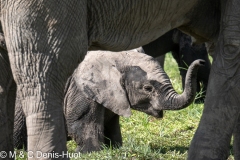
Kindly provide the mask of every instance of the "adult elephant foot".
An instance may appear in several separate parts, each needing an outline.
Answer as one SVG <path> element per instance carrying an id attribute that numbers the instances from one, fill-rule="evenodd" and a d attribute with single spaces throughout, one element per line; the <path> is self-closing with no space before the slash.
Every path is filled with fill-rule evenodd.
<path id="1" fill-rule="evenodd" d="M 33 113 L 27 116 L 26 121 L 27 125 L 28 141 L 28 146 L 30 153 L 30 159 L 33 155 L 33 159 L 42 158 L 42 154 L 45 154 L 53 152 L 61 154 L 64 152 L 66 153 L 66 136 L 63 118 L 63 114 L 61 110 L 62 109 L 53 109 L 50 111 L 44 111 Z M 48 158 L 50 158 L 49 155 Z"/>
<path id="2" fill-rule="evenodd" d="M 240 85 L 239 81 L 240 75 L 240 62 L 239 64 L 240 54 L 239 50 L 240 46 L 240 31 L 239 27 L 240 23 L 240 11 L 236 6 L 240 6 L 240 1 L 236 0 L 230 0 L 226 1 L 222 1 L 222 15 L 220 33 L 217 44 L 209 81 L 208 92 L 206 98 L 203 114 L 198 128 L 195 134 L 190 146 L 188 160 L 202 159 L 206 160 L 211 159 L 227 159 L 229 152 L 230 140 L 237 123 L 240 111 Z"/>

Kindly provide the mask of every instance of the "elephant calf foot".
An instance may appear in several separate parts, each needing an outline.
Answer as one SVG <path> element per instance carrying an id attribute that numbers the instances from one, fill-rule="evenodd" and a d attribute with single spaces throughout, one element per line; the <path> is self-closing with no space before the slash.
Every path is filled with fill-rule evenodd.
<path id="1" fill-rule="evenodd" d="M 105 108 L 104 119 L 104 143 L 106 147 L 109 147 L 118 148 L 122 146 L 122 138 L 120 126 L 119 121 L 119 115 L 118 115 L 114 113 L 108 109 Z"/>
<path id="2" fill-rule="evenodd" d="M 75 152 L 88 153 L 95 151 L 100 151 L 102 149 L 103 143 L 102 144 L 100 140 L 100 143 L 98 140 L 91 138 L 89 138 L 83 142 L 79 143 L 77 141 L 78 145 L 75 151 Z"/>
<path id="3" fill-rule="evenodd" d="M 103 125 L 98 124 L 94 122 L 83 123 L 82 121 L 76 121 L 73 125 L 69 126 L 71 125 L 67 126 L 69 127 L 68 132 L 69 130 L 69 135 L 74 139 L 78 146 L 77 147 L 75 151 L 78 152 L 84 153 L 88 153 L 94 151 L 98 151 L 102 149 L 102 146 L 104 142 Z"/>

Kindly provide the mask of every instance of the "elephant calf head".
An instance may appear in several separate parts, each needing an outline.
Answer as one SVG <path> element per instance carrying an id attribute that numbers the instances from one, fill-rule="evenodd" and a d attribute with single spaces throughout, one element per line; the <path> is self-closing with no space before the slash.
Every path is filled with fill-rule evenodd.
<path id="1" fill-rule="evenodd" d="M 66 92 L 64 103 L 64 109 L 67 125 L 69 135 L 73 137 L 78 144 L 78 148 L 77 151 L 86 152 L 100 150 L 102 142 L 108 145 L 110 140 L 113 146 L 120 146 L 122 141 L 119 123 L 119 115 L 127 117 L 131 116 L 131 108 L 137 110 L 141 111 L 156 117 L 163 117 L 163 110 L 177 110 L 187 107 L 194 100 L 196 89 L 196 75 L 198 68 L 204 64 L 204 61 L 200 60 L 195 61 L 189 68 L 186 80 L 186 84 L 184 92 L 181 94 L 176 94 L 168 77 L 159 64 L 151 57 L 142 53 L 132 52 L 113 52 L 95 51 L 88 53 L 83 62 L 79 65 L 66 85 Z"/>

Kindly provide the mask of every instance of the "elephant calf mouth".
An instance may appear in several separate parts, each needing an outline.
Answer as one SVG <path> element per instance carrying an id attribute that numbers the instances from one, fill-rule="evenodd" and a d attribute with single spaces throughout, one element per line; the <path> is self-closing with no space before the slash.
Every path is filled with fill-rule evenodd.
<path id="1" fill-rule="evenodd" d="M 153 106 L 151 104 L 147 103 L 141 103 L 143 104 L 134 105 L 133 104 L 132 109 L 143 112 L 156 118 L 163 118 L 163 110 L 157 110 L 153 109 Z"/>

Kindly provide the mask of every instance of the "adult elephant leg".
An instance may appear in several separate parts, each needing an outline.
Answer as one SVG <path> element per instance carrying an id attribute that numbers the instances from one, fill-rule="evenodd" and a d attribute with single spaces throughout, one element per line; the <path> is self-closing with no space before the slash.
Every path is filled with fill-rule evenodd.
<path id="1" fill-rule="evenodd" d="M 16 88 L 14 87 L 14 83 L 8 57 L 7 52 L 7 51 L 1 48 L 0 49 L 0 133 L 1 131 L 0 138 L 0 151 L 5 151 L 8 153 L 9 151 L 13 151 L 13 141 L 12 137 L 13 133 L 13 124 L 14 106 L 15 100 Z"/>
<path id="2" fill-rule="evenodd" d="M 240 101 L 239 97 L 240 93 L 240 85 L 239 81 L 240 75 L 240 68 L 239 64 L 240 54 L 240 27 L 239 29 L 240 21 L 240 11 L 237 6 L 240 6 L 240 1 L 236 0 L 229 0 L 227 1 L 222 1 L 222 13 L 221 26 L 220 33 L 216 50 L 216 56 L 213 62 L 209 82 L 203 115 L 202 115 L 199 126 L 195 134 L 190 146 L 189 154 L 188 159 L 192 160 L 197 159 L 227 159 L 229 153 L 229 149 L 231 137 L 239 115 L 240 109 Z"/>
<path id="3" fill-rule="evenodd" d="M 2 8 L 5 12 L 1 14 L 4 33 L 7 37 L 6 41 L 9 54 L 10 63 L 17 86 L 17 95 L 21 103 L 26 119 L 28 138 L 28 150 L 32 152 L 28 155 L 36 159 L 40 158 L 44 159 L 44 157 L 38 157 L 37 152 L 61 154 L 66 150 L 66 134 L 62 108 L 65 83 L 87 51 L 88 46 L 87 42 L 86 19 L 86 1 L 82 0 L 74 0 L 70 2 L 66 0 L 60 1 L 57 4 L 56 1 L 16 1 L 1 1 Z"/>
<path id="4" fill-rule="evenodd" d="M 11 138 L 9 142 L 7 143 L 10 143 L 12 147 L 13 145 L 14 147 L 13 142 L 13 138 L 14 122 L 14 113 L 15 109 L 16 95 L 16 90 L 17 90 L 15 81 L 12 78 L 11 85 L 8 91 L 7 102 L 7 109 L 8 121 L 9 131 L 9 135 Z"/>
<path id="5" fill-rule="evenodd" d="M 23 149 L 27 150 L 27 136 L 26 119 L 20 102 L 17 98 L 16 103 L 15 109 L 14 124 L 14 128 L 13 139 L 14 147 L 18 149 Z"/>

